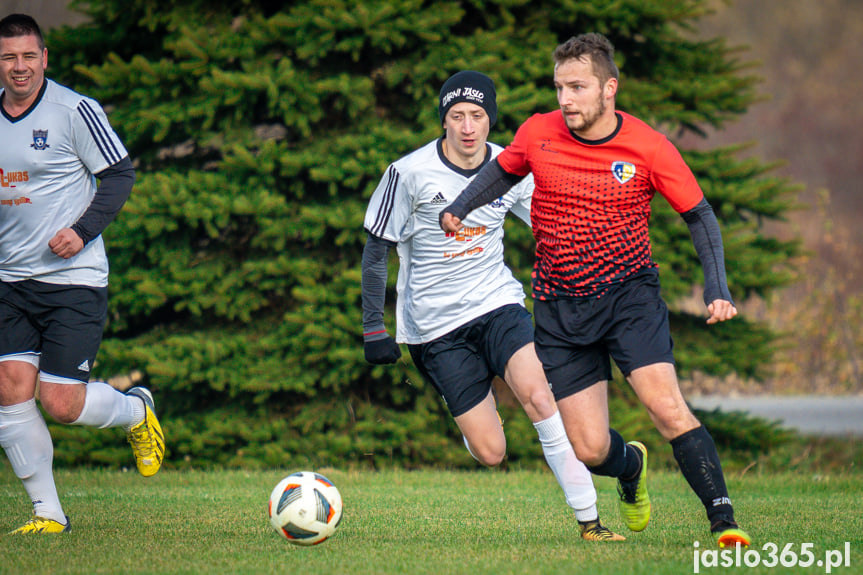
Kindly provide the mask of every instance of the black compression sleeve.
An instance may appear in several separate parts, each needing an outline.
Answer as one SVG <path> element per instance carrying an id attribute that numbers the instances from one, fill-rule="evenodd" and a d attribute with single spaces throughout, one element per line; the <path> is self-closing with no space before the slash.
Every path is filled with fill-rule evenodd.
<path id="1" fill-rule="evenodd" d="M 498 163 L 497 159 L 493 159 L 482 169 L 465 189 L 460 194 L 455 201 L 443 210 L 441 214 L 448 212 L 462 220 L 473 210 L 490 202 L 502 196 L 523 179 L 523 177 L 506 172 Z"/>
<path id="2" fill-rule="evenodd" d="M 135 171 L 130 159 L 127 155 L 125 158 L 96 175 L 100 182 L 91 204 L 84 213 L 71 227 L 86 244 L 103 232 L 124 205 L 132 190 L 135 180 Z"/>
<path id="3" fill-rule="evenodd" d="M 727 285 L 722 238 L 718 222 L 712 208 L 704 197 L 695 207 L 681 215 L 689 228 L 695 248 L 702 265 L 705 283 L 704 294 L 704 301 L 707 306 L 718 298 L 734 303 Z"/>
<path id="4" fill-rule="evenodd" d="M 387 259 L 390 248 L 397 244 L 373 235 L 369 233 L 363 252 L 362 263 L 362 291 L 363 327 L 364 341 L 373 341 L 386 338 L 387 334 L 383 318 L 384 314 L 385 295 L 388 271 L 387 266 Z"/>

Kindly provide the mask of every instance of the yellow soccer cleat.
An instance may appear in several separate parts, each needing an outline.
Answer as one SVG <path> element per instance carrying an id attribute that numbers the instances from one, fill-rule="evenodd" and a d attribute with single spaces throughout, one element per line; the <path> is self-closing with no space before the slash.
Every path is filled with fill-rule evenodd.
<path id="1" fill-rule="evenodd" d="M 628 442 L 641 453 L 642 467 L 635 486 L 626 485 L 618 479 L 618 493 L 620 497 L 619 505 L 621 516 L 629 529 L 635 532 L 639 532 L 645 529 L 649 521 L 651 508 L 649 495 L 646 487 L 647 467 L 647 451 L 645 446 L 637 441 Z"/>
<path id="2" fill-rule="evenodd" d="M 613 541 L 625 541 L 625 537 L 617 534 L 601 524 L 598 518 L 593 521 L 583 522 L 579 522 L 581 533 L 581 538 L 587 541 L 600 541 L 604 542 Z"/>
<path id="3" fill-rule="evenodd" d="M 125 393 L 138 397 L 144 402 L 145 416 L 142 422 L 134 426 L 127 431 L 127 439 L 132 447 L 138 469 L 141 475 L 148 477 L 158 472 L 161 466 L 165 451 L 165 444 L 163 432 L 154 411 L 154 403 L 151 393 L 144 387 L 134 387 Z"/>
<path id="4" fill-rule="evenodd" d="M 35 516 L 21 527 L 9 533 L 9 535 L 34 534 L 46 534 L 69 533 L 71 530 L 71 523 L 67 515 L 66 518 L 66 525 L 62 524 L 54 520 L 33 515 Z"/>
<path id="5" fill-rule="evenodd" d="M 715 538 L 719 547 L 722 548 L 735 547 L 739 546 L 745 548 L 749 547 L 751 543 L 751 539 L 747 533 L 738 527 L 736 526 L 713 532 Z"/>

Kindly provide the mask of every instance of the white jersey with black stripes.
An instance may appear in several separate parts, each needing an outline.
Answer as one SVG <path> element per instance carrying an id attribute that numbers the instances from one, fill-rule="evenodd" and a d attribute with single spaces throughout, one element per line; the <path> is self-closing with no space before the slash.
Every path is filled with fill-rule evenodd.
<path id="1" fill-rule="evenodd" d="M 446 234 L 439 226 L 439 212 L 457 197 L 479 170 L 464 171 L 445 158 L 438 138 L 390 165 L 373 194 L 366 213 L 364 227 L 374 236 L 397 243 L 400 265 L 397 283 L 396 342 L 414 344 L 431 341 L 480 316 L 502 306 L 514 303 L 524 305 L 524 288 L 503 262 L 503 223 L 509 210 L 530 225 L 530 204 L 533 187 L 533 176 L 528 176 L 502 197 L 472 212 L 463 222 L 464 228 L 456 234 Z M 499 146 L 488 143 L 490 160 L 502 150 Z"/>
<path id="2" fill-rule="evenodd" d="M 56 284 L 101 287 L 107 285 L 108 263 L 101 235 L 86 244 L 81 252 L 72 258 L 64 259 L 53 254 L 48 246 L 50 239 L 61 229 L 71 226 L 89 207 L 97 188 L 95 175 L 129 155 L 111 126 L 101 106 L 94 100 L 81 95 L 50 80 L 46 80 L 45 85 L 33 106 L 18 117 L 9 117 L 4 110 L 0 122 L 0 262 L 0 280 L 10 282 L 31 279 Z"/>

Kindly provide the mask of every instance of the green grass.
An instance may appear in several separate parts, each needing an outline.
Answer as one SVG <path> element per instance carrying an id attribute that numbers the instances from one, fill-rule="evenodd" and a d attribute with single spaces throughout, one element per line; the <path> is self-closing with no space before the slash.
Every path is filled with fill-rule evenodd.
<path id="1" fill-rule="evenodd" d="M 270 529 L 265 509 L 270 490 L 287 471 L 163 471 L 148 480 L 133 473 L 97 470 L 60 470 L 55 475 L 65 510 L 73 519 L 73 532 L 65 536 L 0 537 L 0 573 L 134 573 L 423 574 L 640 574 L 693 573 L 694 542 L 712 550 L 703 509 L 678 472 L 653 471 L 649 482 L 654 512 L 649 528 L 640 534 L 628 533 L 618 518 L 613 480 L 596 478 L 601 516 L 609 526 L 629 537 L 624 544 L 585 543 L 579 539 L 576 524 L 550 472 L 357 471 L 320 470 L 338 485 L 346 504 L 342 524 L 333 538 L 315 547 L 293 547 Z M 832 573 L 863 573 L 863 474 L 822 475 L 748 473 L 727 478 L 740 522 L 754 538 L 754 550 L 771 541 L 781 549 L 790 542 L 797 553 L 802 543 L 812 543 L 818 560 L 829 550 L 842 550 L 847 542 L 851 543 L 851 568 L 834 568 Z M 0 528 L 4 534 L 27 520 L 30 507 L 21 485 L 4 460 L 0 465 Z M 700 573 L 825 573 L 825 567 L 787 568 L 701 568 Z"/>

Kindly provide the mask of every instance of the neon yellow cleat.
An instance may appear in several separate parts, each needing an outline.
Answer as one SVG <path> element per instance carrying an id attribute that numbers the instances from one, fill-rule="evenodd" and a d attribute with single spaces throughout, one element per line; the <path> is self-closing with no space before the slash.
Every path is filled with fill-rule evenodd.
<path id="1" fill-rule="evenodd" d="M 747 533 L 737 527 L 732 527 L 716 532 L 712 532 L 720 548 L 733 547 L 741 546 L 745 548 L 750 546 L 751 539 Z"/>
<path id="2" fill-rule="evenodd" d="M 625 537 L 617 534 L 601 524 L 598 518 L 594 521 L 582 522 L 579 521 L 581 532 L 581 538 L 587 541 L 600 541 L 604 542 L 613 541 L 625 541 Z"/>
<path id="3" fill-rule="evenodd" d="M 151 393 L 145 387 L 134 387 L 125 393 L 138 397 L 144 402 L 145 416 L 142 422 L 127 431 L 127 440 L 131 444 L 139 472 L 146 477 L 151 476 L 158 472 L 161 466 L 165 451 L 165 444 L 163 432 L 154 411 L 154 403 Z"/>
<path id="4" fill-rule="evenodd" d="M 646 487 L 647 467 L 647 451 L 645 446 L 636 440 L 628 443 L 641 452 L 642 466 L 635 488 L 627 487 L 618 479 L 618 493 L 620 497 L 619 505 L 621 516 L 629 529 L 635 532 L 639 532 L 645 529 L 649 521 L 651 508 L 649 495 Z"/>
<path id="5" fill-rule="evenodd" d="M 21 527 L 9 533 L 9 535 L 32 534 L 46 534 L 69 533 L 71 530 L 71 523 L 67 515 L 66 518 L 66 525 L 62 524 L 54 520 L 33 515 L 35 516 Z"/>

